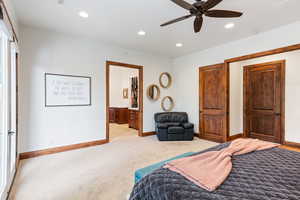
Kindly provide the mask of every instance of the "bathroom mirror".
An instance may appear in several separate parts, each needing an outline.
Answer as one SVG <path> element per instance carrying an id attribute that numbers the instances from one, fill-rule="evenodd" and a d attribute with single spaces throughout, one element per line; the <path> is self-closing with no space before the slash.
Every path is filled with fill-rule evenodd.
<path id="1" fill-rule="evenodd" d="M 165 88 L 169 88 L 170 87 L 172 83 L 172 79 L 171 75 L 167 72 L 165 72 L 161 74 L 159 78 L 159 80 L 161 87 Z"/>
<path id="2" fill-rule="evenodd" d="M 153 101 L 157 101 L 160 97 L 160 90 L 158 86 L 154 84 L 153 84 L 149 86 L 147 90 L 147 95 L 149 99 Z"/>
<path id="3" fill-rule="evenodd" d="M 169 112 L 173 110 L 174 106 L 174 100 L 171 98 L 173 97 L 167 96 L 163 98 L 161 104 L 162 109 L 167 112 Z"/>

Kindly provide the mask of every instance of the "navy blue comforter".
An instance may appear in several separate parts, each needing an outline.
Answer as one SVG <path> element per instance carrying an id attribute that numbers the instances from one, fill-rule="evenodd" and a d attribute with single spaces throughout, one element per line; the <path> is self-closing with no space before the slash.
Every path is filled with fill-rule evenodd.
<path id="1" fill-rule="evenodd" d="M 233 157 L 233 169 L 227 180 L 214 192 L 209 192 L 197 186 L 179 174 L 169 170 L 161 168 L 146 176 L 135 185 L 131 194 L 130 200 L 300 200 L 300 153 L 277 148 L 261 151 Z M 225 143 L 198 153 L 202 153 L 208 151 L 219 150 L 230 145 Z"/>

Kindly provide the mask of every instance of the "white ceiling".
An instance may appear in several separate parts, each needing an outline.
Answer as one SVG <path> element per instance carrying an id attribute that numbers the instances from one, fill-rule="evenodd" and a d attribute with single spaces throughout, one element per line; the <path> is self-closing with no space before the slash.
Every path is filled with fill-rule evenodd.
<path id="1" fill-rule="evenodd" d="M 101 41 L 127 48 L 175 57 L 211 47 L 224 43 L 242 38 L 300 20 L 300 14 L 299 10 L 300 4 L 300 0 L 224 0 L 215 8 L 222 9 L 227 9 L 245 12 L 241 19 L 221 19 L 205 17 L 205 21 L 201 33 L 197 34 L 193 33 L 193 19 L 189 19 L 167 27 L 161 28 L 159 24 L 189 13 L 168 0 L 65 0 L 64 5 L 59 5 L 57 0 L 13 0 L 19 22 L 22 24 L 46 28 L 60 32 L 86 36 L 99 39 Z M 79 17 L 77 13 L 82 10 L 89 12 L 89 18 L 86 19 Z M 224 29 L 224 25 L 229 22 L 233 22 L 236 24 L 235 28 L 230 30 Z M 146 36 L 142 37 L 136 34 L 141 29 L 146 31 Z M 174 47 L 177 42 L 183 43 L 184 47 L 179 48 Z M 192 3 L 192 0 L 186 0 Z"/>

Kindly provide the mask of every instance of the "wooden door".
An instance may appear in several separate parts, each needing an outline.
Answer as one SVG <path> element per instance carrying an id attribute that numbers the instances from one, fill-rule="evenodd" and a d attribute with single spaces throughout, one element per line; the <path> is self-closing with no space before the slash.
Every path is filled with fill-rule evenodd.
<path id="1" fill-rule="evenodd" d="M 228 110 L 228 92 L 228 72 L 227 68 L 224 63 L 215 65 L 204 67 L 199 68 L 199 107 L 200 109 L 199 114 L 199 118 L 200 138 L 201 138 L 218 142 L 225 142 L 226 140 L 227 127 L 228 115 L 227 108 Z"/>
<path id="2" fill-rule="evenodd" d="M 255 138 L 278 143 L 282 143 L 284 140 L 284 103 L 285 71 L 285 61 L 278 61 L 254 65 L 244 67 L 244 132 L 247 137 Z"/>

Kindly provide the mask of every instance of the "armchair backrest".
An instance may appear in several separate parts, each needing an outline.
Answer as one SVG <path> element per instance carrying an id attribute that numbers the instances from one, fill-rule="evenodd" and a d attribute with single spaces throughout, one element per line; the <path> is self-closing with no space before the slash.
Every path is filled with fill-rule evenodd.
<path id="1" fill-rule="evenodd" d="M 155 122 L 158 123 L 171 123 L 173 122 L 184 123 L 188 122 L 188 116 L 186 112 L 165 112 L 163 113 L 156 113 L 154 116 Z"/>

